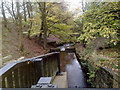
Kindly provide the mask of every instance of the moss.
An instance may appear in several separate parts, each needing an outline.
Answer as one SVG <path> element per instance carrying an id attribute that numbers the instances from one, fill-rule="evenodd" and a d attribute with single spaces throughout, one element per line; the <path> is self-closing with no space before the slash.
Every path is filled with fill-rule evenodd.
<path id="1" fill-rule="evenodd" d="M 29 54 L 24 48 L 23 52 L 24 56 L 28 56 Z"/>

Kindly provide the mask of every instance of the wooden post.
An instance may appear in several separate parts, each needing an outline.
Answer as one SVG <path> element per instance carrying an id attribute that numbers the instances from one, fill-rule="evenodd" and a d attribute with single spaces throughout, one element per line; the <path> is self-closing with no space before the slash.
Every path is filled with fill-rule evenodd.
<path id="1" fill-rule="evenodd" d="M 58 65 L 58 74 L 62 73 L 61 72 L 60 63 L 60 53 L 57 53 L 57 57 Z"/>
<path id="2" fill-rule="evenodd" d="M 1 78 L 2 80 L 0 81 L 2 81 L 0 89 L 1 88 L 5 88 L 5 77 L 3 76 Z"/>
<path id="3" fill-rule="evenodd" d="M 7 74 L 7 78 L 8 88 L 13 88 L 13 81 L 12 76 L 12 72 L 10 72 L 8 76 Z"/>

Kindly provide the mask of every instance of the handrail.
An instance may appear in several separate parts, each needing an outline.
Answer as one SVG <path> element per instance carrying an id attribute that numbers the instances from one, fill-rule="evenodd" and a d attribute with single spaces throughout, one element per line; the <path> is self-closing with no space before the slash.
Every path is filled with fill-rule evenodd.
<path id="1" fill-rule="evenodd" d="M 13 87 L 18 88 L 31 87 L 31 85 L 35 84 L 40 77 L 43 76 L 55 76 L 56 72 L 60 72 L 60 65 L 59 56 L 59 52 L 51 52 L 53 53 L 44 54 L 46 55 L 41 55 L 36 57 L 30 58 L 20 61 L 12 63 L 10 63 L 5 66 L 1 69 L 0 70 L 1 74 L 0 72 L 0 76 L 2 79 L 2 87 L 4 88 L 8 87 L 6 88 L 15 88 Z"/>
<path id="2" fill-rule="evenodd" d="M 0 70 L 1 74 L 0 72 L 0 76 L 6 72 L 8 70 L 16 65 L 16 64 L 27 61 L 34 61 L 34 59 L 41 58 L 42 59 L 44 57 L 49 56 L 60 52 L 53 52 L 51 53 L 50 53 L 38 56 L 26 59 L 23 59 L 25 60 L 15 62 L 9 63 L 2 68 Z"/>

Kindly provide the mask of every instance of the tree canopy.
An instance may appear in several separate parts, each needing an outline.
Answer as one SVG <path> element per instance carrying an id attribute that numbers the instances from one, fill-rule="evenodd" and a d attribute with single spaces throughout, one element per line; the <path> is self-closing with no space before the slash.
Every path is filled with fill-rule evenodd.
<path id="1" fill-rule="evenodd" d="M 97 3 L 95 2 L 91 2 L 93 3 L 88 3 L 87 8 L 86 6 L 86 11 L 84 12 L 82 16 L 79 17 L 79 19 L 82 19 L 83 25 L 83 30 L 82 30 L 83 32 L 78 39 L 80 40 L 84 40 L 88 44 L 93 40 L 100 39 L 98 38 L 104 37 L 104 41 L 102 41 L 108 44 L 114 43 L 115 46 L 120 39 L 119 37 L 120 35 L 120 2 L 101 2 Z"/>

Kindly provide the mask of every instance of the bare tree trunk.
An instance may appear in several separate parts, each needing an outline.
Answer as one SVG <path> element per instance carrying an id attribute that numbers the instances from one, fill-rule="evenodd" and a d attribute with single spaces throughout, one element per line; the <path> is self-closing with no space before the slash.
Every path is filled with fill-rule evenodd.
<path id="1" fill-rule="evenodd" d="M 14 7 L 14 5 L 13 0 L 12 1 L 12 11 L 14 19 L 14 23 L 18 24 L 17 23 L 17 18 L 15 14 Z"/>
<path id="2" fill-rule="evenodd" d="M 14 23 L 17 25 L 17 17 L 15 13 L 13 0 L 11 0 L 11 8 L 9 5 L 5 5 L 5 6 L 7 9 L 9 13 L 12 17 Z M 17 2 L 16 5 L 17 7 Z"/>
<path id="3" fill-rule="evenodd" d="M 84 14 L 84 5 L 83 0 L 82 1 L 82 11 Z M 86 48 L 86 43 L 84 38 L 83 43 L 84 48 Z M 83 23 L 84 25 L 83 19 L 82 17 L 82 27 L 83 29 Z M 82 34 L 84 33 L 83 30 L 82 28 Z"/>
<path id="4" fill-rule="evenodd" d="M 14 19 L 11 9 L 10 11 L 10 7 L 7 6 L 9 5 L 5 5 L 5 6 L 7 9 L 9 13 L 12 17 L 14 23 Z"/>
<path id="5" fill-rule="evenodd" d="M 30 17 L 32 20 L 33 16 L 33 12 L 32 3 L 30 3 L 30 10 L 31 14 L 30 12 Z M 30 26 L 29 27 L 31 32 L 32 24 L 33 24 L 31 20 L 30 22 Z M 30 34 L 29 33 L 29 35 L 30 35 Z"/>
<path id="6" fill-rule="evenodd" d="M 4 21 L 3 22 L 5 27 L 7 28 L 7 20 L 5 14 L 4 6 L 4 2 L 3 1 L 1 2 L 2 6 L 2 13 Z"/>
<path id="7" fill-rule="evenodd" d="M 24 50 L 23 41 L 23 33 L 22 28 L 23 30 L 22 25 L 22 15 L 20 13 L 20 7 L 19 2 L 16 2 L 17 10 L 17 15 L 18 21 L 19 25 L 18 23 L 19 27 L 19 47 L 20 51 L 23 51 Z"/>
<path id="8" fill-rule="evenodd" d="M 32 20 L 32 6 L 30 2 L 27 2 L 27 6 L 28 18 L 31 18 Z M 30 36 L 32 25 L 32 21 L 30 19 L 30 25 L 27 27 L 29 28 L 28 33 L 28 37 L 30 40 Z M 31 13 L 30 14 L 30 12 L 31 12 Z"/>
<path id="9" fill-rule="evenodd" d="M 46 13 L 46 2 L 44 2 L 43 5 L 44 8 L 43 9 L 42 15 L 43 19 L 42 17 L 43 22 L 43 26 L 44 36 L 44 49 L 47 49 L 47 29 L 46 16 L 47 16 Z"/>
<path id="10" fill-rule="evenodd" d="M 38 3 L 39 7 L 40 12 L 41 10 L 42 15 L 41 19 L 42 19 L 41 29 L 39 30 L 43 30 L 44 34 L 44 47 L 43 45 L 44 49 L 47 49 L 47 29 L 46 16 L 47 16 L 46 9 L 46 2 L 43 2 L 39 3 L 41 2 Z M 41 40 L 41 36 L 42 36 L 40 32 L 39 39 L 40 40 Z M 40 41 L 39 40 L 39 42 L 40 42 Z"/>
<path id="11" fill-rule="evenodd" d="M 30 18 L 30 11 L 29 6 L 29 2 L 27 2 L 27 8 L 28 18 Z M 28 37 L 30 40 L 30 29 L 28 25 Z"/>
<path id="12" fill-rule="evenodd" d="M 39 35 L 38 45 L 39 44 L 40 45 L 41 44 L 42 34 L 41 32 Z M 42 12 L 43 7 L 42 9 L 42 3 L 38 2 L 39 7 L 39 11 Z M 42 29 L 43 31 L 43 20 L 42 19 L 41 24 L 40 33 Z M 40 16 L 40 18 L 41 18 L 41 17 Z"/>
<path id="13" fill-rule="evenodd" d="M 15 19 L 16 17 L 16 24 L 18 27 L 19 19 L 20 9 L 19 2 L 16 2 L 16 5 L 17 11 Z"/>
<path id="14" fill-rule="evenodd" d="M 23 4 L 24 10 L 23 8 L 24 12 L 24 21 L 27 22 L 26 15 L 26 6 L 25 8 L 26 3 L 24 1 Z"/>
<path id="15" fill-rule="evenodd" d="M 82 1 L 82 10 L 84 13 L 84 5 L 83 0 Z"/>
<path id="16" fill-rule="evenodd" d="M 19 27 L 20 33 L 19 31 L 20 35 L 19 33 L 20 45 L 20 50 L 23 51 L 24 50 L 23 41 L 23 34 L 22 21 L 22 15 L 20 13 L 19 20 L 20 24 L 18 25 L 20 25 Z"/>

